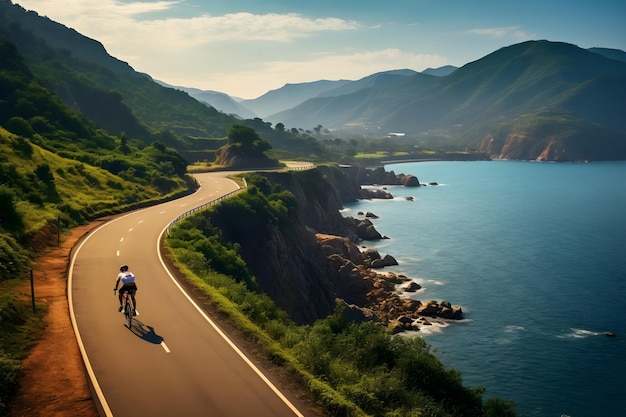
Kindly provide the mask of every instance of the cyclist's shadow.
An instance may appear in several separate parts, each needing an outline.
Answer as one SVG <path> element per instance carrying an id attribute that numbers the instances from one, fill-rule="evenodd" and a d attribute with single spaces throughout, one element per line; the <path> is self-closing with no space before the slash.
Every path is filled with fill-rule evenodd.
<path id="1" fill-rule="evenodd" d="M 130 330 L 136 335 L 141 338 L 148 342 L 155 344 L 160 344 L 163 342 L 164 338 L 158 335 L 155 331 L 153 327 L 145 324 L 139 320 L 134 316 Z"/>

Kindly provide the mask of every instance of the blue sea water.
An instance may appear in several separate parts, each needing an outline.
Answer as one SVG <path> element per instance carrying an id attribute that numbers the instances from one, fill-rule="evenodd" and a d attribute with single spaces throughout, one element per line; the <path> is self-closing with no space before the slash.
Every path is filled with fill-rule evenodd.
<path id="1" fill-rule="evenodd" d="M 626 162 L 580 163 L 547 163 L 500 161 L 474 162 L 424 162 L 387 165 L 385 170 L 416 175 L 422 183 L 436 182 L 441 185 L 414 188 L 386 187 L 395 196 L 394 200 L 366 200 L 346 205 L 347 215 L 357 216 L 358 211 L 370 211 L 379 216 L 374 222 L 378 232 L 391 238 L 367 244 L 395 257 L 400 265 L 386 269 L 407 275 L 424 288 L 412 297 L 422 300 L 447 300 L 463 309 L 466 320 L 425 328 L 420 332 L 446 366 L 461 371 L 465 385 L 486 387 L 484 398 L 498 397 L 514 401 L 516 409 L 521 416 L 558 417 L 562 415 L 579 417 L 626 416 Z M 605 331 L 614 332 L 618 337 L 606 337 Z"/>

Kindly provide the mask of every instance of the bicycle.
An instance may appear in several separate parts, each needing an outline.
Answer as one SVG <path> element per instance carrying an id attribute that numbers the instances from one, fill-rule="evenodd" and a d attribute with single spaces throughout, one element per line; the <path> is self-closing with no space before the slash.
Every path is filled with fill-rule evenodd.
<path id="1" fill-rule="evenodd" d="M 122 294 L 122 301 L 123 311 L 125 318 L 125 326 L 130 329 L 132 326 L 132 321 L 135 314 L 136 316 L 135 308 L 131 291 L 123 291 Z"/>

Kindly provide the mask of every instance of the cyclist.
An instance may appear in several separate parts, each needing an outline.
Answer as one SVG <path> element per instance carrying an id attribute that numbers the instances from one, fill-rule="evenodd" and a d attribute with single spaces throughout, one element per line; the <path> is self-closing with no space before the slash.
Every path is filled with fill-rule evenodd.
<path id="1" fill-rule="evenodd" d="M 119 290 L 119 301 L 120 305 L 118 311 L 121 312 L 123 308 L 122 303 L 122 298 L 123 292 L 127 292 L 131 295 L 135 309 L 132 314 L 136 315 L 136 302 L 135 295 L 137 288 L 135 281 L 135 277 L 133 273 L 129 271 L 128 265 L 122 265 L 120 268 L 120 272 L 117 276 L 115 284 L 114 293 L 115 294 L 118 288 L 120 281 L 122 282 L 122 286 Z"/>

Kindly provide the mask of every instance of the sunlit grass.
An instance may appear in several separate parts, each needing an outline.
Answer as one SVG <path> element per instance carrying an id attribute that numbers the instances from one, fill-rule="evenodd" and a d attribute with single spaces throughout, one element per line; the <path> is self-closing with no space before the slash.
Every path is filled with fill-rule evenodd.
<path id="1" fill-rule="evenodd" d="M 376 151 L 378 152 L 364 153 L 357 153 L 354 157 L 357 159 L 366 159 L 381 158 L 389 156 L 389 153 L 385 151 Z"/>

